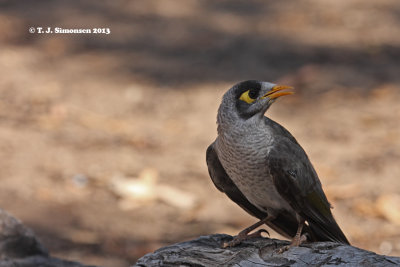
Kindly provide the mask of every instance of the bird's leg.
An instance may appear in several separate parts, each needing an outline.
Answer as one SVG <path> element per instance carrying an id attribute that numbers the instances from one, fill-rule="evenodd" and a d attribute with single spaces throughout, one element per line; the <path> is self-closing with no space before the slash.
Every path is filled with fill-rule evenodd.
<path id="1" fill-rule="evenodd" d="M 307 240 L 306 236 L 305 235 L 301 235 L 305 222 L 305 220 L 301 218 L 299 223 L 297 231 L 290 245 L 286 246 L 282 247 L 284 248 L 279 249 L 278 253 L 282 253 L 286 251 L 290 248 L 292 247 L 296 247 L 303 243 L 303 242 Z"/>
<path id="2" fill-rule="evenodd" d="M 296 234 L 293 239 L 290 246 L 299 246 L 302 242 L 306 241 L 301 239 L 304 239 L 301 237 L 305 237 L 304 238 L 306 237 L 301 235 L 303 227 L 304 227 L 305 221 L 303 218 L 299 223 L 298 228 Z"/>
<path id="3" fill-rule="evenodd" d="M 268 231 L 264 229 L 261 229 L 251 234 L 249 234 L 250 232 L 272 219 L 271 216 L 267 216 L 267 217 L 248 227 L 241 231 L 233 240 L 228 242 L 224 242 L 222 246 L 224 248 L 231 247 L 235 246 L 248 239 L 258 237 L 262 237 L 262 235 L 261 235 L 263 232 L 268 234 L 269 235 Z"/>

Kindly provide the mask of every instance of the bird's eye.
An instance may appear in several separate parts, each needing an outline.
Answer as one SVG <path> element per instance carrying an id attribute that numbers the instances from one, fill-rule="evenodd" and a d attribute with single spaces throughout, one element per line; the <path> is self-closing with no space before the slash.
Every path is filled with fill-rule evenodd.
<path id="1" fill-rule="evenodd" d="M 242 94 L 239 99 L 249 104 L 253 103 L 256 99 L 255 99 L 256 97 L 252 91 L 250 90 L 248 90 L 243 93 Z"/>

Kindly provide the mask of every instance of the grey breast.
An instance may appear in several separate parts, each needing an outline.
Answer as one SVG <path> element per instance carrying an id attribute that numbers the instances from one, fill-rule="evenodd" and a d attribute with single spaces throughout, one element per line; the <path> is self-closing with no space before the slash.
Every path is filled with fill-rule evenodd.
<path id="1" fill-rule="evenodd" d="M 281 209 L 291 210 L 289 205 L 279 194 L 276 190 L 271 177 L 269 174 L 269 169 L 266 163 L 269 151 L 274 142 L 268 126 L 262 123 L 255 127 L 254 122 L 248 121 L 249 125 L 232 126 L 228 131 L 221 132 L 216 141 L 216 150 L 222 165 L 227 173 L 236 185 L 252 204 L 265 211 L 270 214 Z"/>

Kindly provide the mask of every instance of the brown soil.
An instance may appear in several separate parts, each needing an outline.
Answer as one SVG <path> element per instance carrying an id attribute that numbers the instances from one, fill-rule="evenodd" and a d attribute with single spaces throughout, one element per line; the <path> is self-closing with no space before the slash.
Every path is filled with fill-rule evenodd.
<path id="1" fill-rule="evenodd" d="M 256 220 L 232 203 L 213 186 L 208 176 L 204 151 L 216 136 L 215 116 L 223 93 L 233 84 L 241 80 L 258 79 L 296 86 L 296 95 L 278 100 L 267 114 L 290 130 L 310 156 L 334 209 L 335 216 L 353 245 L 384 254 L 400 256 L 400 104 L 400 9 L 397 1 L 317 1 L 313 0 L 289 1 L 114 1 L 23 1 L 0 1 L 0 100 L 0 163 L 1 169 L 0 206 L 13 214 L 34 230 L 53 255 L 92 264 L 117 267 L 134 263 L 137 258 L 163 245 L 215 232 L 233 234 Z M 108 35 L 29 34 L 28 30 L 31 26 L 74 28 L 109 27 L 112 33 Z"/>

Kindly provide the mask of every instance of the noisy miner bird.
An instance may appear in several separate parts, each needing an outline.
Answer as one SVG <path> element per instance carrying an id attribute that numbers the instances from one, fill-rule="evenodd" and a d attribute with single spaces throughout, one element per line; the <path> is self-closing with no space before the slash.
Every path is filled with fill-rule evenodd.
<path id="1" fill-rule="evenodd" d="M 282 86 L 267 82 L 250 80 L 236 84 L 225 93 L 218 111 L 217 120 L 218 138 L 207 148 L 206 159 L 210 176 L 217 188 L 252 216 L 257 217 L 260 221 L 240 232 L 232 241 L 225 243 L 223 247 L 234 246 L 251 237 L 260 236 L 264 229 L 251 234 L 249 233 L 265 223 L 283 236 L 293 238 L 290 246 L 299 246 L 304 240 L 315 241 L 331 241 L 348 244 L 349 242 L 335 220 L 331 212 L 331 207 L 324 193 L 318 176 L 305 152 L 292 135 L 283 126 L 263 115 L 278 97 L 293 94 L 292 87 Z"/>

